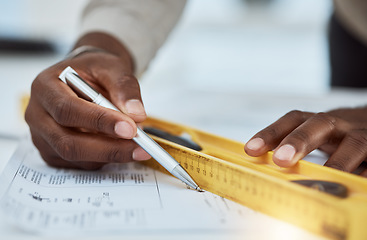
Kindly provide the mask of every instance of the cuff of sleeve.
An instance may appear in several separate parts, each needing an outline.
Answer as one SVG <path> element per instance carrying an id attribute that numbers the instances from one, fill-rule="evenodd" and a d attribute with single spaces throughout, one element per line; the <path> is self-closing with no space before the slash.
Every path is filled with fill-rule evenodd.
<path id="1" fill-rule="evenodd" d="M 76 57 L 84 53 L 91 52 L 100 52 L 109 53 L 109 52 L 103 49 L 92 46 L 87 45 L 83 45 L 75 49 L 68 54 L 65 58 L 66 59 L 71 59 Z"/>
<path id="2" fill-rule="evenodd" d="M 135 74 L 138 75 L 142 74 L 145 70 L 150 61 L 154 56 L 157 50 L 151 41 L 149 41 L 149 30 L 144 29 L 144 25 L 140 24 L 138 19 L 133 15 L 129 15 L 127 11 L 123 13 L 117 8 L 112 5 L 108 5 L 98 9 L 98 11 L 92 11 L 85 15 L 82 23 L 80 35 L 83 35 L 90 32 L 101 32 L 106 33 L 118 39 L 127 49 L 131 53 L 135 66 Z M 124 16 L 122 20 L 121 16 Z"/>

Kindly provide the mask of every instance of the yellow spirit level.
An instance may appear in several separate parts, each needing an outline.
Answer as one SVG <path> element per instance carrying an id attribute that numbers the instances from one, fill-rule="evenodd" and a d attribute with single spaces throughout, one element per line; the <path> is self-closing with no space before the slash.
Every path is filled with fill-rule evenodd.
<path id="1" fill-rule="evenodd" d="M 157 142 L 180 163 L 199 185 L 203 189 L 284 221 L 294 224 L 316 234 L 333 239 L 367 239 L 367 179 L 359 176 L 315 164 L 301 160 L 294 166 L 290 168 L 282 168 L 274 164 L 272 160 L 272 151 L 260 157 L 249 157 L 243 150 L 244 144 L 210 134 L 188 127 L 152 118 L 148 118 L 143 124 L 144 130 L 152 135 Z M 161 167 L 153 161 L 148 161 L 147 164 L 158 169 Z"/>

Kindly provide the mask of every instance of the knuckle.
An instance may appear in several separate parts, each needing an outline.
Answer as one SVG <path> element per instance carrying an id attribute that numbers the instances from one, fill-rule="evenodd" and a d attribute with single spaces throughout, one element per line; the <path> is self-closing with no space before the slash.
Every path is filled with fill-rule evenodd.
<path id="1" fill-rule="evenodd" d="M 270 127 L 265 129 L 258 134 L 260 136 L 258 137 L 265 138 L 269 138 L 273 139 L 278 137 L 279 133 L 279 129 L 278 128 L 274 126 L 275 127 Z"/>
<path id="2" fill-rule="evenodd" d="M 284 123 L 292 123 L 292 125 L 295 121 L 297 124 L 301 123 L 301 122 L 303 118 L 303 112 L 298 110 L 293 110 L 287 113 L 277 121 L 271 125 L 261 131 L 257 134 L 257 136 L 268 139 L 278 139 L 279 137 L 284 135 L 284 132 L 287 127 Z"/>
<path id="3" fill-rule="evenodd" d="M 335 123 L 336 125 L 337 119 L 335 117 L 330 115 L 330 114 L 322 112 L 320 112 L 314 115 L 314 119 L 315 119 L 327 124 L 331 129 L 335 128 Z"/>
<path id="4" fill-rule="evenodd" d="M 106 158 L 108 162 L 122 162 L 124 158 L 124 155 L 120 149 L 114 148 L 115 149 L 110 149 L 107 153 L 107 154 Z"/>
<path id="5" fill-rule="evenodd" d="M 116 83 L 117 88 L 121 88 L 126 89 L 126 88 L 130 89 L 134 89 L 139 88 L 139 86 L 138 82 L 135 77 L 134 77 L 131 75 L 124 75 L 119 78 L 119 79 Z"/>
<path id="6" fill-rule="evenodd" d="M 39 151 L 41 155 L 45 152 L 46 152 L 47 147 L 45 150 L 43 142 L 40 137 L 33 133 L 32 129 L 31 131 L 31 139 L 34 145 Z"/>
<path id="7" fill-rule="evenodd" d="M 303 131 L 298 130 L 300 131 L 295 131 L 290 134 L 289 137 L 289 139 L 290 137 L 292 142 L 304 143 L 308 144 L 310 141 L 311 137 L 307 132 Z"/>
<path id="8" fill-rule="evenodd" d="M 288 121 L 289 123 L 296 124 L 300 124 L 307 120 L 307 116 L 305 112 L 298 110 L 292 110 L 284 115 L 280 120 L 284 121 Z"/>
<path id="9" fill-rule="evenodd" d="M 57 123 L 61 125 L 65 125 L 68 123 L 68 119 L 70 119 L 71 111 L 70 113 L 71 102 L 70 100 L 60 99 L 54 103 L 52 110 L 52 113 L 53 117 Z"/>
<path id="10" fill-rule="evenodd" d="M 361 149 L 361 150 L 366 148 L 367 144 L 367 130 L 355 130 L 348 133 L 348 137 L 351 142 L 351 144 L 355 145 L 357 149 Z"/>
<path id="11" fill-rule="evenodd" d="M 38 74 L 34 80 L 31 85 L 31 92 L 37 92 L 40 87 L 41 87 L 42 83 L 42 79 L 44 79 L 43 77 L 44 73 L 43 72 L 39 74 Z"/>
<path id="12" fill-rule="evenodd" d="M 302 111 L 298 110 L 293 110 L 289 112 L 284 116 L 292 119 L 303 119 L 303 115 L 304 115 Z"/>
<path id="13" fill-rule="evenodd" d="M 76 159 L 77 153 L 77 148 L 74 143 L 73 138 L 68 136 L 69 135 L 64 135 L 62 136 L 56 137 L 53 144 L 56 150 L 56 151 L 61 158 L 67 161 L 71 161 Z"/>
<path id="14" fill-rule="evenodd" d="M 104 162 L 107 160 L 107 162 L 117 162 L 115 163 L 127 162 L 131 160 L 132 160 L 132 147 L 133 145 L 126 141 L 124 141 L 115 146 L 118 146 L 116 147 L 112 147 L 108 149 L 102 157 L 105 157 Z M 122 147 L 121 148 L 121 143 L 124 146 Z"/>
<path id="15" fill-rule="evenodd" d="M 347 171 L 347 167 L 345 163 L 345 161 L 337 161 L 330 163 L 326 163 L 325 166 L 336 169 L 343 171 Z"/>
<path id="16" fill-rule="evenodd" d="M 106 126 L 110 126 L 110 124 L 107 124 L 108 114 L 104 111 L 95 111 L 91 113 L 92 117 L 90 118 L 92 123 L 92 124 L 96 130 L 100 132 L 104 132 Z"/>
<path id="17" fill-rule="evenodd" d="M 28 105 L 24 114 L 24 119 L 26 123 L 30 126 L 31 126 L 32 119 L 31 114 L 32 112 L 30 108 L 30 105 Z"/>

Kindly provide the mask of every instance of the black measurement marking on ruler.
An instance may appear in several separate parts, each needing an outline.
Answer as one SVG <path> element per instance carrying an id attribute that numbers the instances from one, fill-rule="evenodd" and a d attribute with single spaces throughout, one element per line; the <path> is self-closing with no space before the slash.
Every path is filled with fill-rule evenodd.
<path id="1" fill-rule="evenodd" d="M 313 180 L 294 180 L 296 181 L 291 181 L 293 182 L 310 188 L 336 196 L 342 198 L 346 198 L 348 195 L 348 189 L 343 185 L 339 183 L 325 181 Z"/>

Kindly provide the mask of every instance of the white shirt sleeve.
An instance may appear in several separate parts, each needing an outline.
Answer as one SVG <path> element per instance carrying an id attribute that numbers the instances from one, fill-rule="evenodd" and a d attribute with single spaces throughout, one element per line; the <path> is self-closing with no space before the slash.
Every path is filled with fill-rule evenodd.
<path id="1" fill-rule="evenodd" d="M 147 67 L 149 63 L 163 43 L 178 20 L 185 6 L 186 0 L 91 0 L 87 5 L 82 16 L 81 35 L 91 32 L 97 31 L 107 33 L 113 36 L 122 42 L 132 55 L 135 65 L 135 74 L 140 75 Z"/>
<path id="2" fill-rule="evenodd" d="M 343 26 L 347 28 L 355 36 L 367 45 L 367 0 L 334 0 L 334 4 L 335 12 L 338 17 L 338 19 L 342 22 Z"/>

